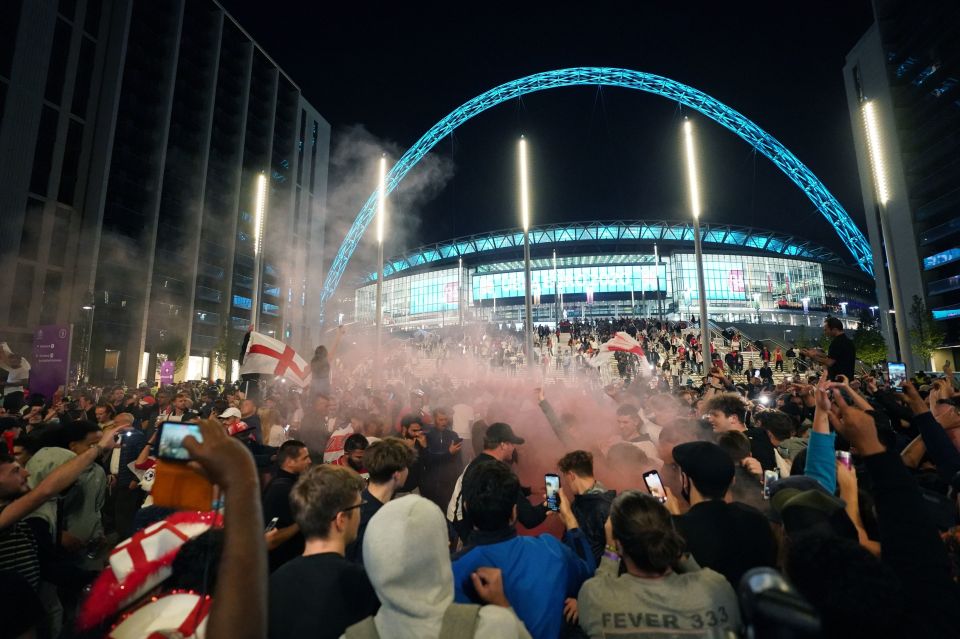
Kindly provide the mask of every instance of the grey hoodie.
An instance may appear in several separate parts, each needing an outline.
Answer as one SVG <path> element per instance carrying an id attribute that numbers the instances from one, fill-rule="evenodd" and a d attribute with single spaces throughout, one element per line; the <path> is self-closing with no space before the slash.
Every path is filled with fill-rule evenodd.
<path id="1" fill-rule="evenodd" d="M 443 616 L 446 609 L 453 601 L 453 576 L 448 549 L 446 521 L 441 511 L 434 503 L 417 495 L 410 495 L 388 502 L 370 520 L 363 542 L 364 563 L 369 578 L 382 604 L 374 619 L 377 630 L 382 639 L 431 639 L 439 636 Z M 512 610 L 493 605 L 481 607 L 474 636 L 478 639 L 530 639 L 530 635 Z"/>

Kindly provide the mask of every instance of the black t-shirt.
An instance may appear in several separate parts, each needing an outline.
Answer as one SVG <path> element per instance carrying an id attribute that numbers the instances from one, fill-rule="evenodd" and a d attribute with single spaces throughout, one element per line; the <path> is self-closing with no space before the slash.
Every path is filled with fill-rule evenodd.
<path id="1" fill-rule="evenodd" d="M 268 525 L 274 517 L 278 517 L 276 528 L 288 528 L 295 523 L 292 514 L 289 499 L 289 495 L 299 476 L 280 469 L 276 477 L 267 485 L 262 497 L 264 520 Z M 302 554 L 304 547 L 304 540 L 302 534 L 298 534 L 269 553 L 269 569 L 271 573 L 285 563 Z"/>
<path id="2" fill-rule="evenodd" d="M 269 577 L 269 610 L 268 639 L 281 639 L 285 638 L 338 639 L 350 625 L 376 613 L 380 603 L 363 567 L 348 560 L 336 553 L 323 553 L 297 558 L 285 564 Z"/>
<path id="3" fill-rule="evenodd" d="M 356 540 L 346 548 L 346 558 L 353 562 L 361 564 L 363 560 L 362 549 L 363 540 L 367 526 L 372 518 L 384 504 L 371 494 L 367 488 L 361 493 L 361 497 L 364 503 L 360 508 L 360 523 Z"/>
<path id="4" fill-rule="evenodd" d="M 716 499 L 695 504 L 686 514 L 675 518 L 678 530 L 687 542 L 687 549 L 701 566 L 710 568 L 724 575 L 735 588 L 739 588 L 740 579 L 748 569 L 763 566 L 775 567 L 776 555 L 774 539 L 768 522 L 761 512 L 750 506 L 736 502 L 729 504 Z"/>
<path id="5" fill-rule="evenodd" d="M 847 337 L 844 332 L 832 339 L 828 352 L 828 357 L 834 360 L 834 364 L 827 369 L 831 380 L 835 380 L 837 375 L 841 374 L 845 376 L 850 380 L 854 379 L 855 356 L 855 348 L 851 339 Z"/>

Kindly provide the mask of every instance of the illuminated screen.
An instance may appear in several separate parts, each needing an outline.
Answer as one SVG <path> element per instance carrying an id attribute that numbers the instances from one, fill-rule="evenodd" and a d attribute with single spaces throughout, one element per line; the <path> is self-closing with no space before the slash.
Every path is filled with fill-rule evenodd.
<path id="1" fill-rule="evenodd" d="M 533 295 L 554 295 L 556 285 L 561 294 L 585 294 L 589 291 L 596 293 L 657 291 L 657 277 L 655 265 L 651 264 L 561 268 L 556 271 L 556 282 L 553 268 L 531 271 L 531 289 Z M 524 297 L 524 271 L 473 275 L 472 280 L 472 294 L 475 301 L 497 298 Z M 660 265 L 659 289 L 664 292 L 668 291 L 665 265 Z"/>

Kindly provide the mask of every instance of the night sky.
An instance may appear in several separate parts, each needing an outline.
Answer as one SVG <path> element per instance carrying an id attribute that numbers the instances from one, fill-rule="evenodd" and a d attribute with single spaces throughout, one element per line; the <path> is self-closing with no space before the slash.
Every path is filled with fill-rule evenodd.
<path id="1" fill-rule="evenodd" d="M 842 74 L 844 57 L 873 21 L 869 1 L 785 3 L 690 3 L 662 2 L 604 3 L 443 3 L 392 3 L 372 8 L 368 3 L 303 3 L 220 0 L 298 85 L 333 127 L 334 138 L 359 123 L 373 135 L 405 149 L 451 110 L 495 85 L 541 71 L 576 66 L 613 66 L 660 74 L 697 88 L 739 111 L 777 138 L 816 174 L 863 230 L 863 213 Z M 595 219 L 687 219 L 680 127 L 686 111 L 663 97 L 624 89 L 584 87 L 539 92 L 501 105 L 467 122 L 434 150 L 454 162 L 454 175 L 436 196 L 413 213 L 421 219 L 417 234 L 405 241 L 413 245 L 518 225 L 516 178 L 516 141 L 522 133 L 530 139 L 534 224 Z M 742 224 L 797 234 L 822 243 L 849 261 L 849 255 L 824 218 L 791 181 L 743 140 L 707 118 L 691 112 L 697 126 L 707 223 Z"/>

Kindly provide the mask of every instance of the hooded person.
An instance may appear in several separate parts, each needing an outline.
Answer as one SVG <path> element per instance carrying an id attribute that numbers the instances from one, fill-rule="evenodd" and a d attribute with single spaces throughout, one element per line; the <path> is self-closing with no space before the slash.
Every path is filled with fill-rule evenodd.
<path id="1" fill-rule="evenodd" d="M 369 579 L 382 605 L 376 614 L 347 629 L 344 639 L 386 637 L 394 639 L 429 639 L 442 637 L 511 638 L 529 639 L 530 635 L 510 608 L 499 584 L 499 570 L 492 575 L 485 569 L 478 569 L 473 578 L 475 585 L 482 589 L 481 574 L 486 579 L 486 587 L 494 586 L 486 606 L 454 604 L 453 574 L 447 548 L 447 528 L 444 516 L 434 503 L 418 495 L 409 495 L 385 504 L 371 520 L 363 541 L 363 557 Z"/>

